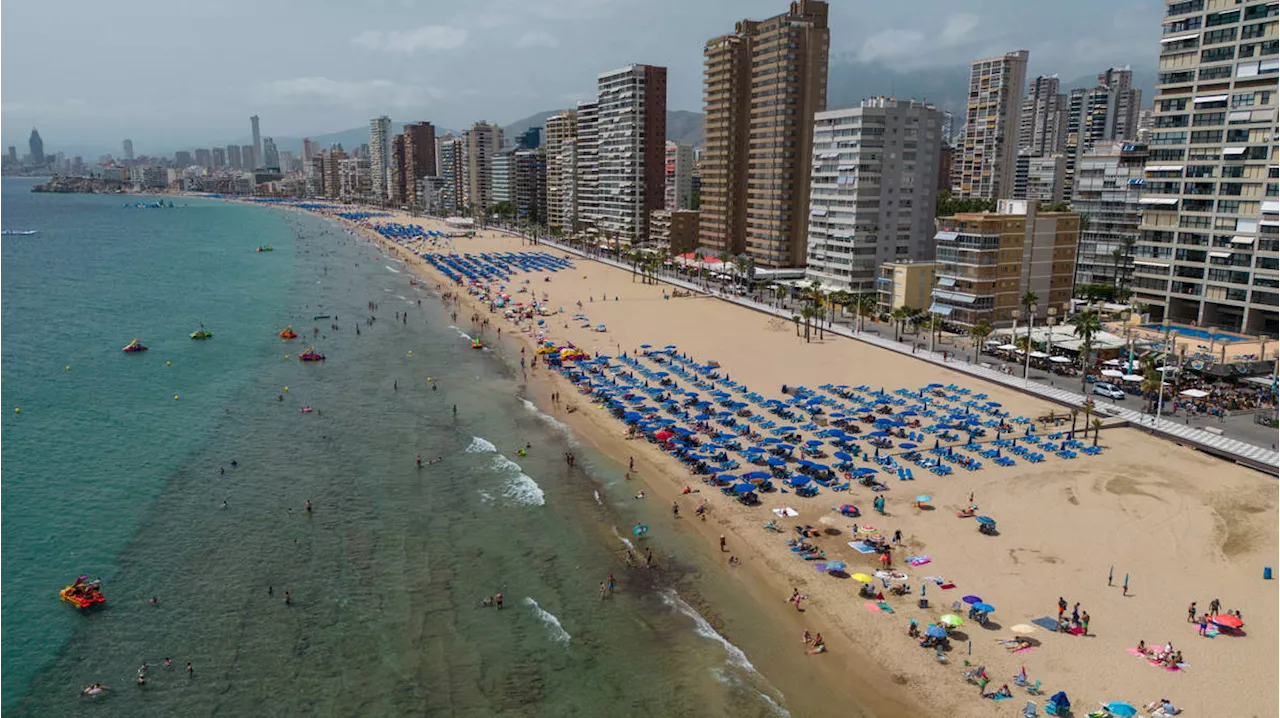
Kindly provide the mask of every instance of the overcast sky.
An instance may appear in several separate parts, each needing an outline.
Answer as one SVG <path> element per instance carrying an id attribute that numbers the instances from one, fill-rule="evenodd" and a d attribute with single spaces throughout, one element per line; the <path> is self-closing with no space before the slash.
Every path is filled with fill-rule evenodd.
<path id="1" fill-rule="evenodd" d="M 247 135 L 249 114 L 260 114 L 264 135 L 301 136 L 360 126 L 377 114 L 457 128 L 481 119 L 506 123 L 540 110 L 569 105 L 591 94 L 598 73 L 633 61 L 669 67 L 669 108 L 701 110 L 701 49 L 706 39 L 731 30 L 736 19 L 767 17 L 787 9 L 784 0 L 367 0 L 353 3 L 330 0 L 217 0 L 197 3 L 166 0 L 5 0 L 0 28 L 0 112 L 4 142 L 24 149 L 31 126 L 39 127 L 47 148 L 96 147 L 118 150 L 121 138 L 132 137 L 139 153 L 171 147 L 222 144 Z M 978 57 L 1021 48 L 1030 49 L 1033 74 L 1057 72 L 1067 79 L 1115 65 L 1155 66 L 1164 4 L 1158 0 L 1074 0 L 1068 4 L 1038 0 L 906 0 L 899 2 L 832 0 L 831 62 L 880 62 L 911 69 L 962 64 Z"/>

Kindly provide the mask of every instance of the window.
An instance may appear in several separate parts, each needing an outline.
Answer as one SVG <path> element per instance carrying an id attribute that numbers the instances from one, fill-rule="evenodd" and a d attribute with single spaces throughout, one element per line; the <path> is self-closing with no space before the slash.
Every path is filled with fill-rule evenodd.
<path id="1" fill-rule="evenodd" d="M 1241 165 L 1236 165 L 1232 166 L 1222 166 L 1222 177 L 1227 178 L 1242 178 L 1244 175 L 1244 167 Z"/>
<path id="2" fill-rule="evenodd" d="M 1184 144 L 1187 140 L 1187 132 L 1155 132 L 1152 137 L 1152 144 L 1156 145 L 1169 144 Z"/>
<path id="3" fill-rule="evenodd" d="M 1181 149 L 1156 149 L 1150 151 L 1149 156 L 1150 161 L 1156 162 L 1177 161 L 1184 159 L 1185 155 L 1185 151 Z"/>
<path id="4" fill-rule="evenodd" d="M 1280 12 L 1280 3 L 1270 3 L 1263 5 L 1256 5 L 1245 9 L 1244 20 L 1249 21 L 1265 18 L 1276 17 Z"/>
<path id="5" fill-rule="evenodd" d="M 1222 130 L 1202 130 L 1192 132 L 1190 140 L 1191 144 L 1214 144 L 1221 143 L 1223 135 Z"/>
<path id="6" fill-rule="evenodd" d="M 1201 80 L 1211 80 L 1231 78 L 1233 69 L 1231 65 L 1225 65 L 1199 69 L 1198 78 Z"/>
<path id="7" fill-rule="evenodd" d="M 1218 200 L 1218 212 L 1225 214 L 1238 214 L 1240 209 L 1240 201 L 1236 200 Z"/>
<path id="8" fill-rule="evenodd" d="M 1271 40 L 1261 43 L 1259 54 L 1263 56 L 1276 55 L 1280 50 L 1280 40 Z M 1274 68 L 1270 71 L 1275 71 Z"/>
<path id="9" fill-rule="evenodd" d="M 1205 27 L 1211 27 L 1236 23 L 1240 18 L 1240 10 L 1212 13 L 1205 16 Z"/>
<path id="10" fill-rule="evenodd" d="M 1237 29 L 1235 27 L 1211 31 L 1204 33 L 1202 43 L 1204 45 L 1208 45 L 1232 42 L 1236 39 Z"/>
<path id="11" fill-rule="evenodd" d="M 1187 127 L 1189 122 L 1189 117 L 1185 114 L 1178 114 L 1174 115 L 1163 115 L 1156 118 L 1154 126 L 1158 128 L 1168 128 Z"/>
<path id="12" fill-rule="evenodd" d="M 1160 73 L 1158 80 L 1158 84 L 1176 84 L 1193 82 L 1195 78 L 1195 72 L 1189 70 L 1185 71 Z"/>
<path id="13" fill-rule="evenodd" d="M 1226 112 L 1209 112 L 1205 113 L 1199 113 L 1195 115 L 1193 126 L 1207 126 L 1220 125 L 1224 123 L 1226 116 Z"/>
<path id="14" fill-rule="evenodd" d="M 1196 30 L 1202 26 L 1202 16 L 1197 16 L 1164 24 L 1163 34 L 1171 34 L 1184 32 L 1190 30 Z"/>
<path id="15" fill-rule="evenodd" d="M 1201 52 L 1201 62 L 1219 62 L 1234 59 L 1235 55 L 1235 49 L 1232 45 L 1227 47 L 1220 47 L 1208 49 Z"/>
<path id="16" fill-rule="evenodd" d="M 1161 100 L 1157 102 L 1159 112 L 1168 112 L 1185 110 L 1188 102 L 1188 98 L 1178 98 L 1174 99 Z"/>
<path id="17" fill-rule="evenodd" d="M 1231 143 L 1245 143 L 1249 141 L 1250 131 L 1247 129 L 1228 129 L 1226 136 L 1226 142 Z"/>
<path id="18" fill-rule="evenodd" d="M 1196 178 L 1213 177 L 1215 172 L 1215 167 L 1208 165 L 1192 165 L 1186 169 L 1186 174 L 1184 175 L 1188 178 Z"/>
<path id="19" fill-rule="evenodd" d="M 1248 92 L 1244 93 L 1232 95 L 1231 104 L 1233 108 L 1242 107 L 1248 107 L 1253 106 L 1255 101 L 1253 92 Z"/>
<path id="20" fill-rule="evenodd" d="M 1241 28 L 1240 33 L 1241 40 L 1264 37 L 1266 32 L 1267 23 L 1260 23 L 1252 25 L 1248 25 Z"/>
<path id="21" fill-rule="evenodd" d="M 1181 202 L 1183 211 L 1202 212 L 1211 212 L 1213 209 L 1214 201 L 1209 199 L 1185 199 Z"/>
<path id="22" fill-rule="evenodd" d="M 1241 183 L 1222 183 L 1219 190 L 1219 194 L 1223 196 L 1228 196 L 1237 197 L 1242 195 L 1242 189 L 1244 185 Z M 1239 166 L 1238 169 L 1243 169 L 1243 166 Z"/>
<path id="23" fill-rule="evenodd" d="M 1168 5 L 1166 12 L 1166 16 L 1170 16 L 1181 15 L 1200 11 L 1204 9 L 1204 0 L 1186 0 L 1186 1 Z"/>
<path id="24" fill-rule="evenodd" d="M 1244 159 L 1251 160 L 1262 160 L 1267 159 L 1269 144 L 1261 144 L 1248 147 L 1244 155 Z"/>
<path id="25" fill-rule="evenodd" d="M 1256 42 L 1252 44 L 1245 44 L 1240 46 L 1238 57 L 1241 58 L 1247 58 L 1255 56 L 1258 50 L 1259 46 Z"/>

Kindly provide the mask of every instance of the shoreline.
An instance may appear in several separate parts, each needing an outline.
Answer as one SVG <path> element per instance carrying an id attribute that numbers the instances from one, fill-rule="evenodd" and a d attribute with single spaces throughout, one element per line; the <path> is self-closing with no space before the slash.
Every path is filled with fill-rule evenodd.
<path id="1" fill-rule="evenodd" d="M 868 624 L 866 614 L 850 615 L 859 600 L 849 601 L 851 591 L 847 586 L 821 578 L 814 582 L 812 572 L 804 574 L 793 558 L 779 548 L 782 539 L 775 535 L 763 535 L 758 527 L 765 513 L 732 504 L 725 506 L 716 496 L 707 500 L 712 509 L 712 521 L 705 527 L 695 527 L 692 533 L 705 541 L 707 555 L 715 556 L 715 535 L 723 532 L 729 539 L 735 553 L 743 558 L 744 566 L 735 569 L 721 568 L 715 579 L 729 579 L 764 606 L 768 601 L 786 597 L 792 585 L 810 593 L 810 602 L 805 614 L 798 614 L 784 602 L 782 610 L 769 611 L 769 622 L 793 627 L 796 635 L 805 627 L 815 627 L 836 640 L 827 639 L 832 652 L 809 660 L 797 646 L 796 656 L 786 662 L 803 664 L 803 673 L 811 683 L 813 673 L 820 674 L 835 695 L 846 695 L 876 715 L 895 715 L 909 711 L 918 712 L 923 705 L 931 712 L 944 710 L 957 715 L 986 714 L 986 702 L 975 698 L 956 702 L 955 690 L 968 690 L 958 676 L 963 655 L 962 645 L 952 652 L 953 664 L 943 667 L 934 666 L 931 655 L 909 649 L 916 647 L 904 638 L 906 619 L 918 614 L 912 606 L 900 606 L 902 613 L 886 622 L 878 617 Z M 1089 459 L 1069 465 L 1056 462 L 1029 469 L 1041 480 L 1065 485 L 1054 489 L 1067 512 L 1081 504 L 1080 499 L 1093 499 L 1089 492 L 1123 503 L 1130 500 L 1124 497 L 1151 495 L 1133 486 L 1160 477 L 1160 463 L 1173 462 L 1178 466 L 1169 470 L 1180 478 L 1176 492 L 1187 492 L 1195 488 L 1196 477 L 1208 472 L 1231 474 L 1229 482 L 1224 479 L 1222 490 L 1228 485 L 1249 490 L 1255 502 L 1266 509 L 1275 507 L 1274 484 L 1257 492 L 1253 476 L 1243 477 L 1236 467 L 1224 466 L 1217 460 L 1148 436 L 1136 430 L 1123 428 L 1105 431 L 1108 453 L 1102 458 Z M 591 406 L 567 416 L 544 400 L 550 386 L 562 391 L 571 384 L 558 375 L 546 370 L 547 375 L 530 379 L 527 398 L 547 414 L 563 421 L 605 454 L 622 463 L 626 455 L 636 455 L 639 472 L 637 479 L 661 501 L 679 500 L 681 486 L 701 484 L 690 479 L 657 447 L 647 442 L 628 441 L 622 436 L 621 425 L 605 412 Z M 1043 554 L 1053 557 L 1050 566 L 1062 563 L 1060 556 L 1081 553 L 1087 558 L 1091 550 L 1115 560 L 1115 541 L 1152 542 L 1151 529 L 1142 529 L 1147 523 L 1130 518 L 1130 522 L 1140 524 L 1139 530 L 1123 538 L 1104 535 L 1100 541 L 1082 541 L 1083 545 L 1070 548 L 1047 545 L 1048 537 L 1036 535 L 1040 531 L 1069 536 L 1080 528 L 1070 520 L 1049 525 L 1061 509 L 1051 509 L 1048 515 L 1042 512 L 1014 525 L 1027 535 L 1019 541 L 1022 547 L 1008 550 L 1012 565 L 1025 567 L 1016 569 L 996 565 L 998 582 L 1006 586 L 1005 595 L 1010 593 L 1009 581 L 1018 586 L 1030 586 L 1033 593 L 1053 593 L 1053 598 L 1038 594 L 1033 601 L 1048 606 L 1059 593 L 1081 592 L 1075 585 L 1082 578 L 1079 566 L 1068 569 L 1073 587 L 1036 586 L 1035 570 L 1025 563 L 1025 557 Z M 1248 579 L 1223 558 L 1223 549 L 1213 548 L 1218 544 L 1225 546 L 1232 540 L 1233 519 L 1226 517 L 1219 499 L 1209 492 L 1195 497 L 1197 504 L 1179 510 L 1179 520 L 1187 521 L 1188 527 L 1171 538 L 1189 545 L 1210 544 L 1205 560 L 1218 556 L 1213 566 L 1215 576 L 1209 583 L 1228 581 L 1239 591 Z M 542 245 L 538 247 L 520 246 L 521 250 L 548 252 L 581 263 L 575 272 L 583 271 L 584 282 L 591 276 L 617 291 L 628 294 L 627 303 L 644 300 L 642 295 L 658 293 L 660 285 L 644 285 L 626 277 L 626 272 L 598 262 L 590 262 L 558 248 Z M 990 669 L 995 683 L 1001 682 L 999 671 L 1017 672 L 1016 664 L 1020 662 L 1038 678 L 1043 666 L 1046 687 L 1053 688 L 1060 682 L 1052 674 L 1062 661 L 1047 659 L 1040 661 L 1038 656 L 1005 658 L 999 652 L 991 657 L 988 641 L 997 635 L 980 632 L 974 636 L 974 662 L 1000 667 Z M 891 521 L 912 521 L 916 526 L 907 526 L 908 543 L 918 552 L 931 545 L 948 552 L 966 552 L 965 546 L 976 545 L 971 535 L 961 536 L 937 527 L 920 524 L 921 512 L 916 509 L 914 517 L 899 510 L 891 511 Z M 435 272 L 426 272 L 429 266 L 408 248 L 387 239 L 359 223 L 330 216 L 353 231 L 363 231 L 380 246 L 406 263 L 416 275 L 445 287 L 453 287 L 447 279 Z M 948 377 L 952 380 L 990 391 L 1006 402 L 1007 407 L 1026 413 L 1038 403 L 1026 396 L 1012 397 L 1008 388 L 987 385 L 973 377 L 955 372 L 938 371 L 919 362 L 911 362 L 906 371 Z M 1091 686 L 1104 676 L 1093 674 L 1101 670 L 1109 671 L 1112 677 L 1123 668 L 1109 655 L 1095 662 L 1086 655 L 1070 673 L 1076 677 L 1067 688 L 1079 706 L 1082 698 L 1091 699 L 1078 689 L 1082 682 Z M 976 488 L 981 498 L 998 492 L 1027 493 L 1026 489 L 1008 481 L 1010 474 L 1001 475 L 1005 480 L 990 480 L 997 474 L 990 470 L 966 476 L 972 480 L 943 499 L 962 504 L 964 491 Z M 713 312 L 719 317 L 733 316 L 739 324 L 750 321 L 741 307 L 712 306 L 728 304 L 709 298 L 693 298 L 657 305 L 680 313 Z M 1260 633 L 1275 636 L 1273 594 L 1261 605 L 1238 602 L 1234 605 L 1247 605 Z M 521 240 L 510 236 L 485 238 L 482 233 L 476 240 L 460 240 L 453 251 L 485 251 L 497 243 L 506 251 Z M 817 523 L 827 501 L 826 497 L 812 501 L 792 498 L 785 499 L 803 512 L 795 521 Z M 773 375 L 770 365 L 752 375 L 739 366 L 740 361 L 731 353 L 722 356 L 735 377 L 747 376 L 752 386 L 759 386 Z M 1183 678 L 1181 688 L 1175 684 L 1157 689 L 1171 696 L 1179 706 L 1189 702 L 1190 682 L 1204 680 L 1205 674 L 1202 670 L 1195 679 Z M 1022 495 L 996 505 L 1004 511 L 1024 511 L 1023 502 L 1049 500 L 1040 489 L 1035 499 Z M 557 330 L 553 334 L 559 338 L 572 339 L 580 346 L 593 352 L 592 340 L 599 340 L 593 335 L 585 342 L 578 338 L 579 332 Z M 1104 603 L 1110 612 L 1127 612 L 1113 595 L 1089 597 L 1090 603 Z M 844 347 L 843 354 L 860 353 L 872 362 L 885 354 L 874 347 Z M 1252 556 L 1269 556 L 1275 553 L 1274 535 L 1260 539 L 1266 545 L 1249 550 Z M 486 307 L 462 292 L 461 297 L 467 308 L 484 316 L 492 316 Z M 1150 625 L 1152 608 L 1145 608 L 1132 615 L 1132 621 Z M 632 310 L 603 300 L 589 308 L 594 314 L 614 306 L 626 313 Z M 948 572 L 962 575 L 981 569 L 975 564 L 968 567 L 948 566 Z M 931 592 L 929 596 L 939 603 L 934 613 L 941 610 L 952 597 Z M 1265 655 L 1256 663 L 1264 670 L 1275 663 L 1275 657 Z M 1053 646 L 1079 655 L 1084 649 L 1078 644 Z M 532 347 L 531 339 L 515 329 L 504 334 L 509 339 L 514 332 L 524 337 L 516 341 Z M 391 216 L 387 220 L 422 224 L 423 219 Z M 830 344 L 815 343 L 812 349 L 803 349 L 798 353 L 826 351 Z M 833 499 L 839 502 L 856 499 L 855 503 L 867 503 L 870 497 L 849 495 L 847 499 Z M 1005 624 L 1015 623 L 1015 611 L 999 614 Z M 1174 590 L 1166 603 L 1177 606 L 1183 596 Z M 661 527 L 674 529 L 675 524 L 703 523 L 681 520 L 666 522 Z M 1123 696 L 1132 702 L 1154 698 L 1144 694 Z M 1245 533 L 1254 534 L 1258 527 L 1244 518 Z M 721 347 L 707 337 L 715 352 L 729 351 L 731 346 Z M 1139 668 L 1122 671 L 1126 674 L 1136 671 L 1130 678 L 1145 678 Z M 774 656 L 757 660 L 762 664 L 783 660 Z M 1105 508 L 1094 505 L 1091 511 L 1103 517 Z M 1009 595 L 992 600 L 1004 605 L 1011 600 Z M 1108 616 L 1107 623 L 1114 625 L 1126 622 Z M 1244 683 L 1237 678 L 1226 682 L 1243 688 Z M 796 694 L 796 689 L 784 690 L 790 701 Z M 608 324 L 614 326 L 625 319 L 615 316 Z M 1116 525 L 1114 519 L 1104 519 L 1101 526 Z M 770 494 L 766 501 L 771 505 L 780 497 Z M 1196 667 L 1206 666 L 1210 660 L 1201 658 Z M 941 494 L 945 489 L 931 487 L 930 493 Z M 776 672 L 766 669 L 761 672 L 769 678 Z M 562 275 L 557 273 L 555 285 L 559 289 Z M 1062 501 L 1060 490 L 1066 490 L 1068 500 Z M 1157 638 L 1149 632 L 1139 636 L 1149 639 Z M 622 347 L 622 342 L 611 337 L 610 342 Z M 1128 471 L 1108 472 L 1107 468 L 1120 468 Z M 1179 563 L 1174 549 L 1175 565 L 1185 566 L 1185 561 Z M 1123 513 L 1131 513 L 1132 507 L 1122 506 Z M 1207 604 L 1208 596 L 1194 596 Z M 1190 507 L 1195 509 L 1188 519 L 1185 515 Z M 1149 681 L 1143 680 L 1142 690 L 1147 690 Z M 1087 669 L 1092 675 L 1075 675 Z M 1251 570 L 1248 577 L 1256 582 L 1256 576 Z M 861 676 L 856 686 L 851 676 Z M 1048 576 L 1056 575 L 1062 569 L 1054 569 Z M 1225 642 L 1220 641 L 1212 646 L 1215 650 Z M 1099 476 L 1111 476 L 1099 484 Z M 701 359 L 718 357 L 698 354 Z M 1271 615 L 1265 622 L 1258 615 Z M 1170 556 L 1152 556 L 1152 561 Z M 580 285 L 574 277 L 569 280 L 576 286 Z M 566 397 L 579 396 L 575 390 Z M 1274 564 L 1269 557 L 1259 559 Z M 784 327 L 783 337 L 791 331 Z M 1029 575 L 1024 579 L 1021 575 L 1025 570 Z"/>

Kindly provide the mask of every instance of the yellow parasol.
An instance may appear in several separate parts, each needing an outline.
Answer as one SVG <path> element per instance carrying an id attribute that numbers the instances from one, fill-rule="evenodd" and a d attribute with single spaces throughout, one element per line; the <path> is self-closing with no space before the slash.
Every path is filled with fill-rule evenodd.
<path id="1" fill-rule="evenodd" d="M 947 614 L 939 617 L 939 622 L 947 625 L 951 627 L 958 627 L 964 624 L 964 620 L 959 616 L 955 614 Z"/>
<path id="2" fill-rule="evenodd" d="M 873 577 L 868 575 L 864 573 L 855 573 L 850 577 L 854 580 L 858 581 L 862 583 L 868 584 L 873 582 Z"/>

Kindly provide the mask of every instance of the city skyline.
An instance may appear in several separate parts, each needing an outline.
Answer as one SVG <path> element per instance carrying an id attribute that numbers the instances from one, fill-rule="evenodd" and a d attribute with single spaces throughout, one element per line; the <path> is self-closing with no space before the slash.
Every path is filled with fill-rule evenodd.
<path id="1" fill-rule="evenodd" d="M 595 3 L 502 2 L 457 11 L 439 2 L 401 9 L 349 23 L 317 24 L 305 16 L 279 16 L 278 22 L 315 31 L 274 32 L 263 39 L 281 59 L 265 66 L 253 55 L 205 66 L 188 63 L 170 68 L 137 51 L 151 78 L 146 83 L 120 83 L 132 50 L 102 68 L 61 60 L 7 74 L 3 111 L 3 141 L 14 145 L 34 124 L 69 152 L 91 155 L 120 147 L 121 137 L 132 137 L 140 154 L 210 143 L 210 137 L 244 144 L 243 117 L 256 113 L 268 119 L 273 137 L 299 137 L 360 126 L 373 116 L 429 117 L 439 126 L 461 129 L 486 116 L 501 124 L 537 112 L 576 105 L 601 69 L 645 62 L 670 67 L 669 107 L 698 111 L 701 105 L 701 44 L 739 19 L 777 14 L 778 4 L 761 0 L 707 4 L 622 0 Z M 876 93 L 904 95 L 895 86 L 899 73 L 966 66 L 972 59 L 1023 46 L 1032 51 L 1032 74 L 1058 73 L 1065 78 L 1096 72 L 1094 66 L 1155 65 L 1150 49 L 1157 41 L 1161 6 L 1153 2 L 1114 10 L 1099 0 L 1086 0 L 1072 17 L 1054 18 L 1052 9 L 992 1 L 960 11 L 940 2 L 909 15 L 887 8 L 838 5 L 831 10 L 833 78 L 890 69 Z M 33 6 L 6 8 L 5 55 L 38 51 L 40 34 L 23 30 L 45 22 Z M 89 51 L 107 41 L 94 18 L 105 10 L 88 4 L 60 27 L 68 44 Z M 175 21 L 132 12 L 143 30 Z M 233 5 L 207 9 L 211 21 L 240 12 Z M 333 52 L 302 52 L 324 42 Z M 198 54 L 205 39 L 196 34 L 191 51 Z M 157 86 L 165 87 L 163 103 L 154 94 Z M 262 29 L 273 29 L 268 15 Z M 663 26 L 661 35 L 645 30 Z"/>

